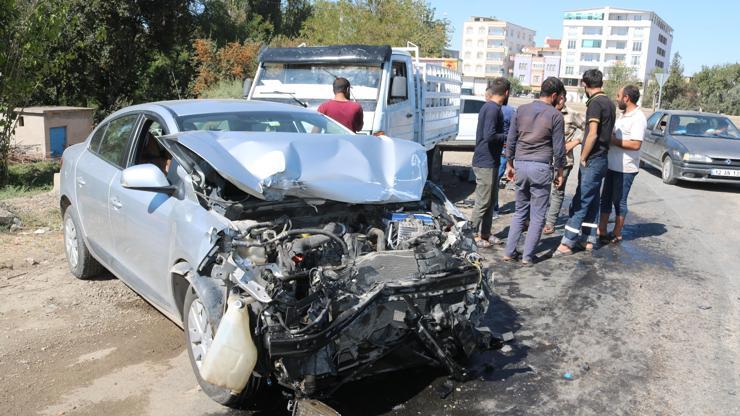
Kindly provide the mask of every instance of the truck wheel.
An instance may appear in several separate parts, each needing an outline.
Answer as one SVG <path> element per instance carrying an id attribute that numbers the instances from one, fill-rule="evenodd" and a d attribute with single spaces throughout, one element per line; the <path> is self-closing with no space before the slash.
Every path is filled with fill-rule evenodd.
<path id="1" fill-rule="evenodd" d="M 667 184 L 672 185 L 676 184 L 678 180 L 675 175 L 674 169 L 673 162 L 670 156 L 665 156 L 662 163 L 662 178 L 663 182 Z"/>
<path id="2" fill-rule="evenodd" d="M 229 390 L 209 383 L 200 376 L 200 368 L 214 337 L 215 329 L 210 326 L 206 307 L 191 286 L 187 292 L 184 302 L 184 315 L 183 324 L 185 332 L 186 349 L 198 384 L 208 397 L 220 404 L 232 408 L 241 409 L 251 407 L 255 405 L 262 378 L 258 377 L 250 377 L 249 382 L 242 392 L 235 395 Z"/>
<path id="3" fill-rule="evenodd" d="M 63 215 L 64 239 L 65 252 L 69 267 L 73 275 L 79 279 L 86 280 L 99 274 L 105 269 L 92 256 L 86 245 L 78 223 L 73 214 L 71 209 L 67 208 Z"/>

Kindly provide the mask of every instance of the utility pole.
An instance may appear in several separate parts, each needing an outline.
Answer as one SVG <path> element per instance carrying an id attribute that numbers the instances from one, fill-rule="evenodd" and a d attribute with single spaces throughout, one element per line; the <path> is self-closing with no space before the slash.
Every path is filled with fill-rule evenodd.
<path id="1" fill-rule="evenodd" d="M 657 81 L 659 85 L 659 89 L 658 102 L 657 109 L 661 109 L 662 90 L 665 83 L 668 78 L 668 74 L 664 72 L 660 73 L 655 73 L 656 81 Z"/>

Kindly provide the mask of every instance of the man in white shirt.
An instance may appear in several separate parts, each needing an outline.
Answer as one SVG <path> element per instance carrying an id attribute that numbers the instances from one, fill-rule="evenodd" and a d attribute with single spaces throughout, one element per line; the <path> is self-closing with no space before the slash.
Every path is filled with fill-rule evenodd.
<path id="1" fill-rule="evenodd" d="M 622 240 L 622 232 L 627 212 L 627 198 L 635 177 L 639 170 L 639 157 L 647 123 L 645 115 L 637 103 L 640 97 L 639 89 L 633 85 L 627 85 L 620 89 L 617 95 L 617 104 L 623 115 L 616 121 L 608 154 L 608 170 L 605 179 L 601 197 L 600 218 L 598 231 L 601 243 L 618 242 Z M 606 231 L 609 217 L 613 206 L 616 216 L 614 229 L 609 235 Z"/>

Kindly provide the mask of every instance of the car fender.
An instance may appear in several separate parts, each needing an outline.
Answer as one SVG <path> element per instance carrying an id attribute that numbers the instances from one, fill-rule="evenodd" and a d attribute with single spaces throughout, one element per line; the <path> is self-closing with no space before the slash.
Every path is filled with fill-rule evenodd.
<path id="1" fill-rule="evenodd" d="M 191 287 L 196 293 L 206 308 L 209 321 L 214 331 L 218 326 L 225 310 L 225 306 L 227 298 L 227 289 L 223 280 L 206 277 L 200 275 L 191 267 L 189 263 L 183 261 L 174 265 L 170 270 L 171 274 L 180 276 L 188 281 Z M 182 315 L 183 323 L 187 316 L 188 311 L 183 310 Z"/>

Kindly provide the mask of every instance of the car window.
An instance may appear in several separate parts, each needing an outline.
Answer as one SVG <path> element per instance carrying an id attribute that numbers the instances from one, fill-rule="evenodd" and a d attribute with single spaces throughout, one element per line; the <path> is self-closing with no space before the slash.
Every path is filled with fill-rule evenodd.
<path id="1" fill-rule="evenodd" d="M 310 112 L 240 112 L 205 114 L 201 114 L 181 117 L 179 121 L 181 131 L 203 130 L 220 131 L 267 132 L 337 134 L 352 134 L 349 130 L 322 114 Z"/>
<path id="2" fill-rule="evenodd" d="M 97 151 L 98 155 L 105 160 L 121 168 L 123 161 L 123 157 L 127 147 L 128 140 L 138 117 L 138 114 L 131 114 L 116 119 L 109 122 L 106 130 L 103 136 Z"/>
<path id="3" fill-rule="evenodd" d="M 107 124 L 103 125 L 101 125 L 95 132 L 90 142 L 90 144 L 89 148 L 93 151 L 97 152 L 98 149 L 103 136 L 107 127 Z"/>
<path id="4" fill-rule="evenodd" d="M 706 115 L 675 115 L 671 118 L 669 133 L 676 135 L 682 135 L 704 137 L 716 137 L 736 139 L 740 137 L 737 129 L 731 121 L 724 117 Z"/>
<path id="5" fill-rule="evenodd" d="M 653 130 L 659 119 L 662 113 L 660 113 L 656 112 L 648 118 L 647 123 L 647 129 L 649 130 Z"/>
<path id="6" fill-rule="evenodd" d="M 670 115 L 666 114 L 661 117 L 659 122 L 655 131 L 661 133 L 665 133 L 669 117 L 669 116 Z"/>
<path id="7" fill-rule="evenodd" d="M 388 104 L 393 104 L 405 101 L 408 99 L 408 90 L 406 91 L 406 95 L 402 97 L 391 97 L 392 88 L 395 77 L 402 77 L 408 82 L 407 70 L 405 62 L 399 61 L 393 61 L 391 69 L 391 87 L 388 91 Z"/>
<path id="8" fill-rule="evenodd" d="M 465 114 L 479 114 L 480 110 L 485 103 L 485 101 L 478 100 L 474 100 L 462 99 L 463 104 L 462 113 Z"/>

